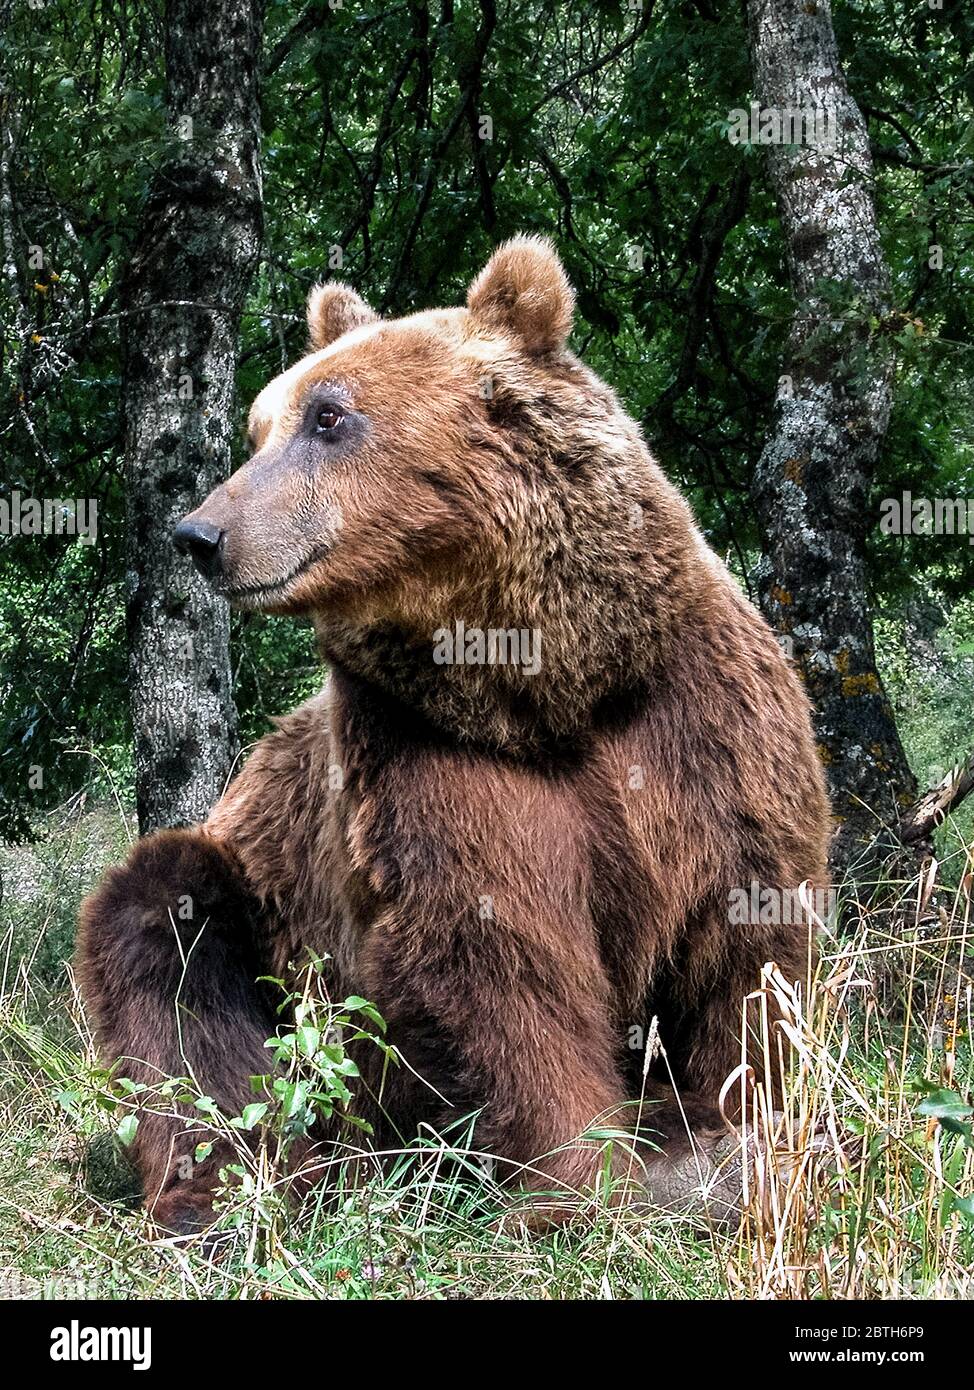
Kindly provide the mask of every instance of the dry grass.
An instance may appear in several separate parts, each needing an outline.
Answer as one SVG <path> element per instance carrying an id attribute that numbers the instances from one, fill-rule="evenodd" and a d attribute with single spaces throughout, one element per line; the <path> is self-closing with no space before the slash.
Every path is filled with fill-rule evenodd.
<path id="1" fill-rule="evenodd" d="M 731 1086 L 741 1086 L 759 1050 L 766 1065 L 787 1070 L 784 1108 L 773 1113 L 761 1088 L 747 1087 L 741 1226 L 731 1233 L 665 1213 L 614 1209 L 604 1200 L 579 1197 L 580 1219 L 568 1229 L 539 1238 L 514 1218 L 484 1156 L 470 1147 L 468 1126 L 422 1137 L 381 1168 L 370 1158 L 364 1180 L 349 1182 L 349 1156 L 366 1152 L 355 1133 L 320 1165 L 317 1194 L 298 1211 L 286 1199 L 280 1161 L 290 1139 L 285 1108 L 295 1104 L 295 1085 L 340 1085 L 333 1071 L 342 1055 L 317 1046 L 362 1024 L 362 1016 L 324 998 L 311 971 L 299 998 L 304 1035 L 281 1053 L 282 1092 L 267 1136 L 252 1152 L 234 1118 L 200 1110 L 203 1121 L 239 1142 L 239 1173 L 227 1189 L 217 1245 L 157 1238 L 137 1205 L 114 1136 L 137 1103 L 97 1067 L 82 1009 L 63 966 L 38 971 L 42 943 L 61 938 L 80 892 L 116 846 L 116 834 L 71 824 L 41 859 L 27 902 L 7 902 L 0 1151 L 0 1274 L 10 1292 L 128 1298 L 707 1298 L 846 1299 L 972 1296 L 974 1153 L 970 1138 L 972 983 L 969 888 L 974 874 L 970 851 L 961 843 L 915 882 L 900 884 L 896 908 L 858 906 L 853 936 L 827 935 L 816 975 L 795 988 L 769 964 L 751 1002 L 749 1049 Z M 154 1096 L 160 1106 L 199 1092 L 189 1076 Z M 81 851 L 85 865 L 69 890 L 62 877 Z"/>
<path id="2" fill-rule="evenodd" d="M 970 903 L 971 850 L 960 844 L 951 857 L 962 862 L 961 888 L 951 891 L 938 884 L 939 865 L 931 860 L 915 883 L 901 884 L 898 904 L 877 910 L 855 903 L 856 933 L 828 938 L 818 970 L 804 991 L 796 989 L 769 965 L 756 998 L 762 1015 L 756 1043 L 767 1067 L 785 1068 L 782 1033 L 793 1048 L 782 1113 L 772 1113 L 763 1090 L 753 1090 L 745 1128 L 759 1139 L 746 1175 L 737 1261 L 728 1267 L 729 1289 L 743 1297 L 858 1299 L 972 1295 L 974 1156 L 970 1123 L 972 986 Z M 783 1020 L 779 1032 L 768 1024 L 772 999 Z"/>

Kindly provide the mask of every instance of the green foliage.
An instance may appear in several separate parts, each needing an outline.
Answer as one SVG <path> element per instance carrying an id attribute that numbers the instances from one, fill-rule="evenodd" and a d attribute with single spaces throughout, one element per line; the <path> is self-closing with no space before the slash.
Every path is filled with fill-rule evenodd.
<path id="1" fill-rule="evenodd" d="M 262 117 L 266 244 L 241 331 L 240 407 L 304 346 L 303 299 L 314 281 L 340 274 L 389 314 L 458 299 L 496 242 L 518 230 L 553 233 L 579 295 L 575 345 L 616 388 L 649 435 L 667 471 L 690 492 L 709 537 L 748 582 L 757 540 L 749 486 L 765 435 L 790 311 L 781 237 L 759 150 L 727 143 L 727 115 L 752 95 L 741 9 L 701 5 L 635 10 L 602 2 L 581 13 L 551 0 L 502 5 L 489 32 L 480 6 L 444 4 L 366 8 L 268 3 Z M 123 277 L 144 196 L 167 141 L 160 3 L 77 6 L 50 2 L 40 8 L 15 5 L 4 38 L 5 115 L 15 146 L 10 176 L 17 285 L 1 311 L 7 348 L 0 365 L 0 494 L 97 498 L 100 542 L 87 548 L 56 537 L 8 541 L 0 597 L 0 833 L 26 835 L 48 808 L 87 784 L 91 769 L 71 749 L 95 749 L 124 793 L 130 732 L 126 704 L 119 327 L 124 313 Z M 945 0 L 943 10 L 836 0 L 835 22 L 852 89 L 867 115 L 876 155 L 875 191 L 892 280 L 892 314 L 873 331 L 891 334 L 898 349 L 897 396 L 875 501 L 889 495 L 964 496 L 972 493 L 972 106 L 974 19 L 960 0 Z M 244 741 L 316 685 L 309 636 L 291 625 L 256 620 L 234 625 L 234 667 Z M 974 550 L 961 538 L 884 537 L 873 530 L 869 582 L 879 599 L 899 606 L 934 585 L 949 609 L 972 586 Z M 44 768 L 43 787 L 28 786 L 28 767 Z M 43 269 L 28 264 L 28 247 L 43 248 Z M 931 268 L 931 246 L 941 248 L 942 268 Z"/>
<path id="2" fill-rule="evenodd" d="M 971 1118 L 974 1113 L 974 1108 L 957 1093 L 947 1089 L 939 1088 L 928 1093 L 918 1107 L 918 1114 L 936 1119 L 949 1133 L 962 1137 L 968 1145 L 972 1142 Z"/>
<path id="3" fill-rule="evenodd" d="M 974 700 L 974 604 L 970 599 L 958 601 L 952 608 L 939 589 L 933 588 L 924 596 L 888 605 L 875 622 L 878 658 L 881 674 L 910 763 L 922 787 L 936 786 L 956 763 L 966 758 L 971 745 L 970 715 Z M 974 805 L 970 800 L 960 805 L 951 820 L 936 836 L 941 851 L 974 838 Z"/>
<path id="4" fill-rule="evenodd" d="M 296 1139 L 308 1137 L 319 1122 L 332 1119 L 337 1113 L 345 1122 L 370 1133 L 371 1127 L 353 1113 L 350 1083 L 359 1077 L 359 1068 L 346 1049 L 364 1041 L 381 1049 L 388 1064 L 398 1065 L 398 1053 L 382 1039 L 386 1025 L 379 1012 L 366 1000 L 356 995 L 334 1004 L 323 991 L 321 971 L 325 961 L 315 957 L 304 971 L 301 990 L 287 990 L 284 980 L 275 981 L 285 993 L 281 1008 L 289 1011 L 294 1027 L 265 1041 L 275 1070 L 269 1075 L 251 1077 L 252 1092 L 273 1098 L 247 1107 L 241 1116 L 230 1121 L 234 1127 L 250 1131 L 258 1123 L 264 1123 L 284 1141 L 285 1149 Z M 370 1027 L 354 1020 L 358 1014 Z"/>

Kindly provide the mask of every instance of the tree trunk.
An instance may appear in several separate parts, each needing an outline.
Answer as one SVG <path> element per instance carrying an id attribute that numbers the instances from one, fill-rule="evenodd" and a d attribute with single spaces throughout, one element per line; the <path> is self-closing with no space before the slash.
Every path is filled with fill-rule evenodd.
<path id="1" fill-rule="evenodd" d="M 872 168 L 865 122 L 847 88 L 835 43 L 829 0 L 747 0 L 755 98 L 762 109 L 813 108 L 832 119 L 832 145 L 768 143 L 768 164 L 784 233 L 795 308 L 771 431 L 755 471 L 754 492 L 765 548 L 758 581 L 762 607 L 776 631 L 788 635 L 815 711 L 816 730 L 838 826 L 833 846 L 833 867 L 863 874 L 879 849 L 895 845 L 894 827 L 916 789 L 876 667 L 866 574 L 866 552 L 871 482 L 890 414 L 893 360 L 883 328 L 890 288 L 870 193 Z"/>
<path id="2" fill-rule="evenodd" d="M 229 660 L 229 610 L 171 545 L 171 533 L 178 520 L 228 475 L 238 326 L 246 292 L 259 252 L 262 228 L 258 83 L 263 0 L 225 0 L 219 5 L 200 5 L 197 0 L 167 0 L 165 15 L 169 145 L 162 151 L 123 288 L 125 452 L 127 503 L 129 657 L 139 824 L 142 831 L 200 820 L 223 790 L 236 752 L 236 720 Z"/>

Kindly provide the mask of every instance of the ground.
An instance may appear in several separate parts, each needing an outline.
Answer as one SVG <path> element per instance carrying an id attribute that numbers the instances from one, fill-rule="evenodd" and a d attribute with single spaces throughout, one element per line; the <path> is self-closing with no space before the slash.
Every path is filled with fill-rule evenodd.
<path id="1" fill-rule="evenodd" d="M 565 1231 L 541 1237 L 528 1234 L 504 1208 L 482 1156 L 464 1152 L 462 1128 L 445 1141 L 432 1136 L 398 1156 L 392 1174 L 346 1191 L 337 1163 L 325 1185 L 338 1198 L 310 1203 L 296 1216 L 280 1198 L 272 1167 L 274 1143 L 229 1200 L 218 1247 L 153 1238 L 123 1159 L 130 1109 L 124 1093 L 97 1068 L 68 967 L 77 904 L 105 865 L 118 858 L 133 829 L 123 796 L 93 806 L 78 798 L 46 821 L 39 844 L 0 849 L 3 991 L 0 1034 L 0 1297 L 172 1298 L 601 1299 L 761 1297 L 897 1298 L 974 1296 L 974 1149 L 971 1144 L 971 1030 L 974 1020 L 969 887 L 974 874 L 969 810 L 940 833 L 936 876 L 894 886 L 899 912 L 868 911 L 862 928 L 849 936 L 830 927 L 813 995 L 789 1004 L 798 1053 L 775 1162 L 752 1174 L 748 1211 L 740 1231 L 713 1232 L 681 1217 L 596 1206 Z M 324 1041 L 327 1027 L 339 1019 L 339 1033 L 368 1020 L 357 1006 L 321 1005 L 311 981 L 303 1025 L 282 1048 L 286 1077 L 275 1122 L 279 1145 L 311 1096 L 341 1094 L 341 1050 Z M 905 660 L 886 668 L 892 695 L 912 735 L 915 764 L 932 755 L 958 721 L 966 687 L 933 666 Z M 846 1162 L 836 1161 L 830 1141 L 820 1162 L 807 1161 L 809 1134 L 841 1135 Z M 450 1145 L 460 1162 L 444 1162 Z"/>

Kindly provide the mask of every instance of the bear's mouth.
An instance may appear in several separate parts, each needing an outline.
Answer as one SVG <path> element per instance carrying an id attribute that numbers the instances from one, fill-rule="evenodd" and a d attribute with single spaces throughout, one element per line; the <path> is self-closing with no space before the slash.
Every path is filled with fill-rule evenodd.
<path id="1" fill-rule="evenodd" d="M 331 545 L 324 545 L 315 548 L 290 571 L 278 578 L 251 585 L 233 586 L 225 582 L 216 586 L 223 596 L 232 604 L 242 603 L 248 606 L 259 606 L 257 600 L 282 597 L 284 591 L 330 551 Z"/>

